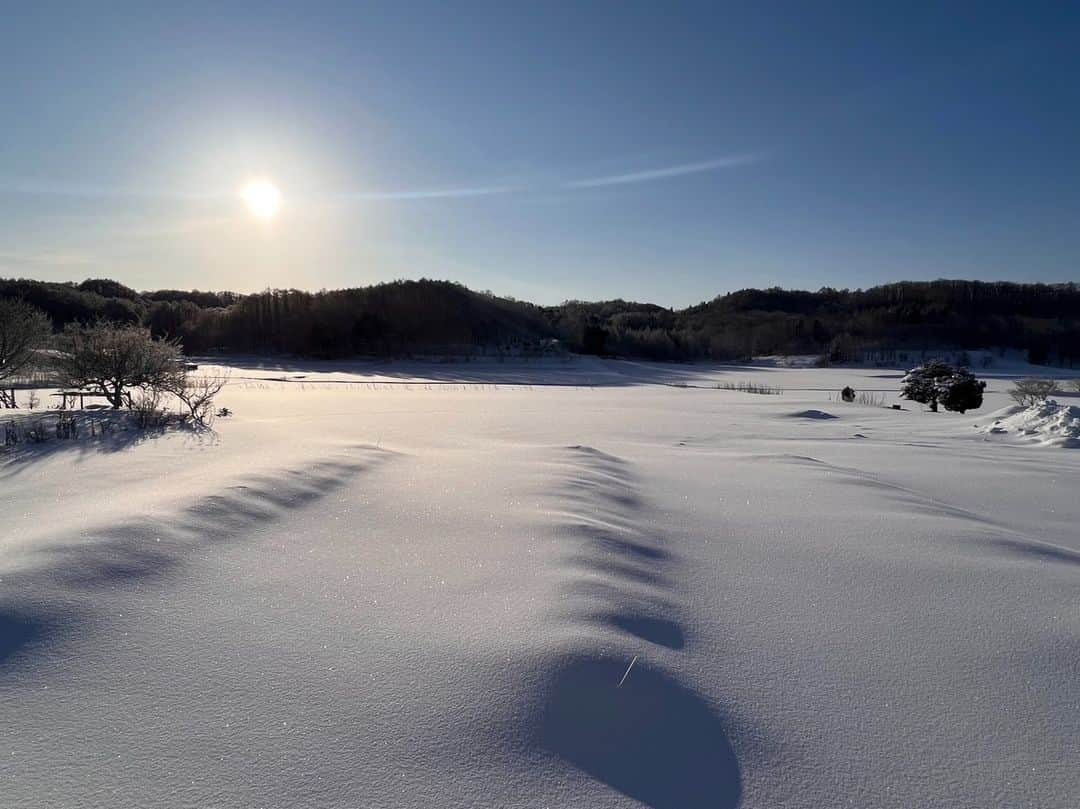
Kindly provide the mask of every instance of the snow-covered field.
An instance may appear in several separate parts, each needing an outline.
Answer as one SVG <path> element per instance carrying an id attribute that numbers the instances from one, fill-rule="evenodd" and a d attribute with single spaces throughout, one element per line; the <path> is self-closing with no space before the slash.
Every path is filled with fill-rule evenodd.
<path id="1" fill-rule="evenodd" d="M 1006 374 L 991 372 L 985 407 L 963 415 L 836 402 L 844 383 L 897 403 L 899 369 L 724 368 L 578 359 L 570 362 L 421 364 L 238 363 L 219 402 L 236 412 L 211 434 L 51 443 L 0 459 L 0 805 L 7 807 L 657 807 L 1080 807 L 1080 452 L 987 430 L 1008 404 Z M 779 385 L 778 397 L 714 389 L 717 382 Z"/>

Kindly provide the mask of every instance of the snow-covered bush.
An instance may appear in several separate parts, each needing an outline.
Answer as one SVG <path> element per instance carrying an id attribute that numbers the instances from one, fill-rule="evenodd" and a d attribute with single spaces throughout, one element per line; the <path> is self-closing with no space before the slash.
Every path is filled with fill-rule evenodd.
<path id="1" fill-rule="evenodd" d="M 1060 391 L 1059 383 L 1053 379 L 1026 378 L 1016 382 L 1009 392 L 1010 396 L 1019 404 L 1023 406 L 1030 406 L 1043 401 Z"/>
<path id="2" fill-rule="evenodd" d="M 939 404 L 949 411 L 962 412 L 981 407 L 986 383 L 976 379 L 972 373 L 965 368 L 956 368 L 938 360 L 932 360 L 922 365 L 910 370 L 902 380 L 901 396 L 910 400 L 927 404 L 932 412 L 937 412 Z"/>
<path id="3" fill-rule="evenodd" d="M 168 390 L 179 386 L 186 373 L 181 359 L 179 346 L 173 342 L 153 338 L 148 329 L 101 322 L 91 325 L 71 325 L 64 331 L 60 342 L 61 348 L 56 364 L 65 386 L 103 394 L 114 409 L 133 404 L 131 390 Z"/>

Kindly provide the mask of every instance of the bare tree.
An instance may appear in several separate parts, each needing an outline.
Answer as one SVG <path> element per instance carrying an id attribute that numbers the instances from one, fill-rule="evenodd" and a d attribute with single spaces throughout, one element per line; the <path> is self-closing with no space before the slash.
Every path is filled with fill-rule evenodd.
<path id="1" fill-rule="evenodd" d="M 52 323 L 45 313 L 33 306 L 19 299 L 0 299 L 0 381 L 11 378 L 32 366 L 36 357 L 35 350 L 43 345 L 52 334 Z M 14 397 L 13 392 L 1 398 L 5 405 L 14 407 Z"/>
<path id="2" fill-rule="evenodd" d="M 185 372 L 178 343 L 154 339 L 148 329 L 131 326 L 118 326 L 104 321 L 89 326 L 69 325 L 62 334 L 60 354 L 55 361 L 65 386 L 89 390 L 104 395 L 114 409 L 132 405 L 131 389 L 152 390 L 171 390 L 181 385 Z"/>
<path id="3" fill-rule="evenodd" d="M 1057 380 L 1051 379 L 1027 378 L 1016 381 L 1013 388 L 1009 389 L 1009 394 L 1019 405 L 1026 406 L 1034 405 L 1046 400 L 1050 396 L 1060 392 L 1060 387 Z"/>
<path id="4" fill-rule="evenodd" d="M 191 420 L 197 425 L 205 427 L 210 426 L 214 417 L 213 404 L 215 398 L 228 382 L 229 376 L 227 372 L 217 376 L 204 375 L 196 376 L 186 373 L 173 379 L 167 390 L 175 396 L 188 409 Z"/>

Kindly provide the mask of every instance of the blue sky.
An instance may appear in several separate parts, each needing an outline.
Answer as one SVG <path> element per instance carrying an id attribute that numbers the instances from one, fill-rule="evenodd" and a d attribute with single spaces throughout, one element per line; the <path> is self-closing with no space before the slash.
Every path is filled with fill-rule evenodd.
<path id="1" fill-rule="evenodd" d="M 29 4 L 6 12 L 0 31 L 0 274 L 63 280 L 108 275 L 138 288 L 330 288 L 407 277 L 445 278 L 540 302 L 621 297 L 681 306 L 746 286 L 865 286 L 896 279 L 948 277 L 1059 281 L 1080 277 L 1080 7 L 1066 3 L 701 3 L 273 3 L 159 6 L 112 3 Z M 246 180 L 265 176 L 281 189 L 284 204 L 272 222 L 256 221 L 237 197 Z"/>

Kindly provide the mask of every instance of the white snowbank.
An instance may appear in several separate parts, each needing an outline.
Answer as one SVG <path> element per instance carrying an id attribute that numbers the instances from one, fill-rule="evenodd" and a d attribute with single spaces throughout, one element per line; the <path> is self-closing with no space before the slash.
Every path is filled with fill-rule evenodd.
<path id="1" fill-rule="evenodd" d="M 1017 405 L 990 414 L 995 417 L 992 422 L 980 428 L 982 432 L 996 435 L 1009 434 L 1040 445 L 1074 447 L 1080 446 L 1080 407 L 1062 404 L 1052 398 L 1027 407 Z"/>

